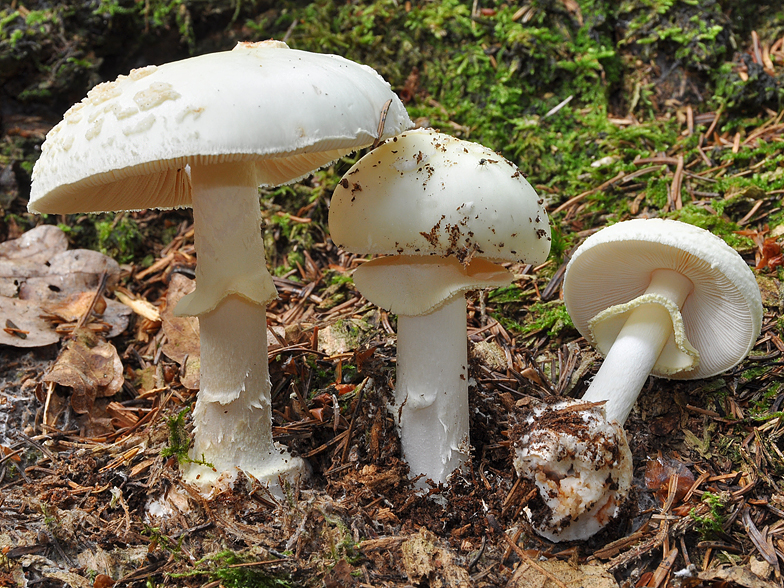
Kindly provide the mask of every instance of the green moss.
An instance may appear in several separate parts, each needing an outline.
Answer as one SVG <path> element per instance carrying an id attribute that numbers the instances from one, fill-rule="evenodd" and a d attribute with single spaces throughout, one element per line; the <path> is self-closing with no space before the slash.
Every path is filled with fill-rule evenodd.
<path id="1" fill-rule="evenodd" d="M 351 284 L 353 283 L 353 279 L 351 275 L 344 274 L 340 272 L 332 270 L 327 270 L 324 275 L 325 283 L 329 286 L 337 286 Z"/>
<path id="2" fill-rule="evenodd" d="M 549 302 L 538 302 L 528 306 L 528 314 L 524 323 L 520 323 L 506 315 L 504 308 L 491 315 L 507 329 L 518 333 L 525 334 L 546 330 L 548 336 L 555 337 L 566 329 L 575 327 L 562 301 L 551 301 Z"/>
<path id="3" fill-rule="evenodd" d="M 487 301 L 496 304 L 504 304 L 512 302 L 519 302 L 523 300 L 525 296 L 523 291 L 515 284 L 509 286 L 493 290 L 488 294 Z"/>
<path id="4" fill-rule="evenodd" d="M 289 588 L 293 585 L 287 576 L 277 576 L 270 574 L 261 566 L 244 566 L 242 565 L 259 560 L 257 556 L 250 554 L 242 554 L 228 550 L 224 550 L 197 561 L 194 565 L 194 569 L 188 572 L 170 574 L 170 578 L 179 579 L 204 577 L 227 588 Z"/>
<path id="5" fill-rule="evenodd" d="M 143 236 L 136 222 L 125 214 L 121 213 L 117 215 L 109 214 L 101 220 L 96 220 L 95 225 L 97 240 L 97 249 L 103 253 L 112 257 L 122 264 L 135 260 L 137 248 L 142 244 Z"/>
<path id="6" fill-rule="evenodd" d="M 362 559 L 362 554 L 358 547 L 358 542 L 354 542 L 352 532 L 340 518 L 323 513 L 325 521 L 327 527 L 322 535 L 326 539 L 329 552 L 328 557 L 336 563 L 344 558 L 350 565 L 358 565 Z"/>
<path id="7" fill-rule="evenodd" d="M 705 492 L 702 496 L 702 502 L 706 503 L 710 509 L 708 513 L 704 515 L 698 515 L 695 509 L 690 510 L 690 515 L 697 525 L 697 530 L 703 538 L 705 540 L 713 538 L 723 532 L 723 525 L 725 521 L 723 512 L 725 507 L 725 502 L 718 496 L 709 492 Z"/>
<path id="8" fill-rule="evenodd" d="M 181 465 L 191 463 L 207 466 L 215 469 L 213 465 L 203 459 L 194 460 L 188 454 L 190 447 L 190 439 L 185 428 L 185 416 L 191 409 L 184 409 L 176 415 L 166 419 L 166 423 L 169 433 L 168 446 L 162 449 L 161 454 L 164 457 L 176 457 L 178 461 Z"/>
<path id="9" fill-rule="evenodd" d="M 687 204 L 680 210 L 669 214 L 667 218 L 672 218 L 707 230 L 720 237 L 732 247 L 738 249 L 750 248 L 753 247 L 752 239 L 736 234 L 740 228 L 737 224 L 720 215 L 710 213 L 703 208 L 689 204 Z"/>

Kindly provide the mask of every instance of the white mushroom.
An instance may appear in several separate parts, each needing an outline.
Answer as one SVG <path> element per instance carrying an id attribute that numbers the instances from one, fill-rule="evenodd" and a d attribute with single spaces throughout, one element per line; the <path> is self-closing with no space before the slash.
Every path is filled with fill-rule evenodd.
<path id="1" fill-rule="evenodd" d="M 754 274 L 740 255 L 720 238 L 702 229 L 673 220 L 640 219 L 615 224 L 592 235 L 579 247 L 568 264 L 564 280 L 564 302 L 576 327 L 606 358 L 580 403 L 603 403 L 607 422 L 619 427 L 620 442 L 626 444 L 622 428 L 649 374 L 675 379 L 708 378 L 736 366 L 752 349 L 761 330 L 762 302 Z M 554 452 L 517 443 L 516 464 L 519 475 L 535 479 L 546 502 L 555 491 L 568 506 L 542 513 L 534 523 L 539 533 L 555 541 L 587 538 L 606 524 L 616 514 L 623 497 L 611 483 L 602 488 L 579 472 L 544 485 L 541 480 L 558 478 L 550 473 L 572 460 L 580 463 L 592 460 L 579 450 L 564 450 L 558 464 L 548 457 Z M 621 464 L 601 464 L 604 477 Z M 614 506 L 597 511 L 595 507 L 610 500 Z"/>
<path id="2" fill-rule="evenodd" d="M 347 172 L 333 195 L 329 220 L 332 239 L 353 253 L 390 255 L 363 264 L 353 273 L 356 286 L 370 301 L 398 315 L 397 378 L 395 392 L 395 413 L 399 424 L 403 454 L 413 475 L 425 474 L 418 487 L 426 487 L 425 479 L 442 484 L 469 456 L 469 432 L 466 315 L 465 290 L 509 285 L 512 275 L 495 261 L 525 260 L 533 264 L 545 260 L 550 246 L 549 223 L 541 201 L 514 165 L 487 148 L 429 130 L 415 130 L 396 136 L 362 158 Z"/>
<path id="3" fill-rule="evenodd" d="M 269 374 L 267 364 L 266 305 L 277 293 L 266 266 L 262 239 L 258 186 L 292 182 L 350 152 L 375 141 L 383 109 L 388 106 L 383 134 L 391 136 L 411 126 L 404 108 L 385 81 L 371 69 L 334 55 L 322 55 L 289 49 L 283 42 L 239 43 L 234 51 L 209 54 L 168 64 L 143 68 L 92 89 L 49 133 L 34 171 L 29 210 L 44 213 L 68 213 L 193 206 L 197 256 L 197 289 L 178 304 L 177 314 L 199 316 L 201 345 L 201 388 L 194 412 L 195 438 L 191 458 L 211 463 L 213 468 L 193 463 L 185 467 L 184 476 L 208 493 L 221 483 L 231 483 L 239 469 L 275 487 L 280 475 L 298 475 L 305 464 L 272 441 Z"/>

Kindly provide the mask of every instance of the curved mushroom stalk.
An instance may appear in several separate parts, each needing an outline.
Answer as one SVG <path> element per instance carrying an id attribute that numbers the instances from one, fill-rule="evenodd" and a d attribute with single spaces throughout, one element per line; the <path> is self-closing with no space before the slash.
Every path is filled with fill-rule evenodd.
<path id="1" fill-rule="evenodd" d="M 394 411 L 401 431 L 402 452 L 409 464 L 411 475 L 424 474 L 424 479 L 418 481 L 417 486 L 422 489 L 427 488 L 426 479 L 441 484 L 468 459 L 470 450 L 468 400 L 466 307 L 465 297 L 461 295 L 431 313 L 420 316 L 398 315 L 397 374 Z"/>
<path id="2" fill-rule="evenodd" d="M 267 269 L 260 230 L 261 218 L 257 185 L 259 184 L 253 164 L 224 163 L 197 167 L 191 170 L 195 239 L 198 260 L 196 290 L 182 299 L 176 308 L 176 314 L 199 316 L 201 352 L 200 388 L 194 413 L 194 445 L 190 453 L 192 460 L 208 462 L 212 467 L 191 463 L 184 468 L 184 477 L 207 493 L 227 487 L 240 470 L 270 485 L 273 491 L 279 487 L 278 477 L 297 476 L 304 470 L 304 461 L 292 457 L 273 442 L 271 427 L 271 406 L 267 351 L 266 304 L 277 296 L 275 287 Z"/>
<path id="3" fill-rule="evenodd" d="M 605 402 L 606 419 L 623 426 L 642 388 L 669 342 L 669 354 L 683 358 L 678 367 L 670 368 L 675 372 L 694 368 L 698 361 L 699 354 L 686 339 L 683 320 L 680 311 L 693 288 L 692 282 L 680 273 L 667 269 L 653 271 L 650 284 L 643 295 L 625 304 L 610 307 L 591 320 L 592 332 L 612 329 L 612 322 L 623 322 L 623 326 L 615 337 L 602 365 L 582 399 L 587 402 Z"/>
<path id="4" fill-rule="evenodd" d="M 610 510 L 600 507 L 595 479 L 583 472 L 602 471 L 610 462 L 602 455 L 609 447 L 627 447 L 622 427 L 649 375 L 686 379 L 709 377 L 736 366 L 751 350 L 761 329 L 762 301 L 754 275 L 740 255 L 719 238 L 702 229 L 675 221 L 653 219 L 622 222 L 604 229 L 589 237 L 573 255 L 564 277 L 564 301 L 577 329 L 607 357 L 581 401 L 595 407 L 585 419 L 596 432 L 615 426 L 617 435 L 598 446 L 600 450 L 586 453 L 564 472 L 563 455 L 571 465 L 568 446 L 580 443 L 569 440 L 575 432 L 568 427 L 555 428 L 547 419 L 537 419 L 516 430 L 526 439 L 512 438 L 516 449 L 515 466 L 520 476 L 535 480 L 546 508 L 531 517 L 537 532 L 554 541 L 585 539 L 608 523 Z M 614 481 L 603 488 L 614 496 L 613 517 L 624 496 L 623 485 Z M 619 458 L 610 470 L 623 466 Z"/>

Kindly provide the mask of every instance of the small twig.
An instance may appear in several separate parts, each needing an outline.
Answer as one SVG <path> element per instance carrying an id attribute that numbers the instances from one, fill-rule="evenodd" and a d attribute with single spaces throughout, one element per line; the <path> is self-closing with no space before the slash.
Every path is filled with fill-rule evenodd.
<path id="1" fill-rule="evenodd" d="M 548 111 L 542 118 L 546 118 L 555 114 L 565 106 L 573 99 L 573 95 L 571 95 L 562 101 L 557 105 Z"/>
<path id="2" fill-rule="evenodd" d="M 49 450 L 44 446 L 38 443 L 34 440 L 21 432 L 16 432 L 15 436 L 36 449 L 45 455 L 50 460 L 54 463 L 58 461 L 57 457 Z"/>
<path id="3" fill-rule="evenodd" d="M 282 42 L 287 43 L 295 28 L 298 23 L 298 19 L 294 19 L 290 25 L 289 26 L 282 40 Z"/>
<path id="4" fill-rule="evenodd" d="M 476 555 L 472 557 L 468 564 L 467 569 L 469 571 L 476 566 L 484 552 L 486 545 L 486 536 L 483 536 L 480 548 Z"/>
<path id="5" fill-rule="evenodd" d="M 367 383 L 370 377 L 366 377 L 360 385 L 359 393 L 354 411 L 352 415 L 352 418 L 346 433 L 345 445 L 341 457 L 341 464 L 345 463 L 348 457 L 354 427 Z"/>
<path id="6" fill-rule="evenodd" d="M 612 185 L 625 177 L 625 172 L 621 171 L 614 177 L 606 181 L 599 186 L 573 197 L 557 207 L 556 209 L 551 212 L 551 215 L 558 213 L 578 202 L 585 197 L 600 191 Z"/>
<path id="7" fill-rule="evenodd" d="M 528 555 L 503 531 L 501 535 L 519 557 L 532 567 L 536 569 L 561 588 L 568 588 L 567 585 L 556 576 L 544 568 Z"/>
<path id="8" fill-rule="evenodd" d="M 382 108 L 379 123 L 377 130 L 377 136 L 372 145 L 371 150 L 377 148 L 381 141 L 389 108 L 392 102 L 392 99 L 388 99 L 385 103 Z"/>
<path id="9" fill-rule="evenodd" d="M 87 322 L 93 311 L 105 288 L 109 274 L 104 270 L 100 276 L 98 287 L 93 295 L 89 305 L 85 311 L 80 317 L 73 331 L 75 334 Z"/>
<path id="10" fill-rule="evenodd" d="M 710 138 L 711 135 L 714 131 L 718 123 L 723 111 L 724 105 L 722 104 L 719 108 L 714 118 L 705 134 L 706 140 Z"/>
<path id="11" fill-rule="evenodd" d="M 677 159 L 676 169 L 673 175 L 673 178 L 671 186 L 671 193 L 672 207 L 677 210 L 681 210 L 683 206 L 682 195 L 682 185 L 684 161 L 683 155 L 679 155 Z"/>

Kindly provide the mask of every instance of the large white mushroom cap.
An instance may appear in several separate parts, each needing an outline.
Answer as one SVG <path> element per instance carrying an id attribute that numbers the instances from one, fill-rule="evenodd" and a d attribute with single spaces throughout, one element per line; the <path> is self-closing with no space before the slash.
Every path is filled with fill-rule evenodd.
<path id="1" fill-rule="evenodd" d="M 235 50 L 208 54 L 162 65 L 145 67 L 93 88 L 86 97 L 66 112 L 64 119 L 49 132 L 34 170 L 29 210 L 36 212 L 51 213 L 93 212 L 186 206 L 191 202 L 190 178 L 185 166 L 254 160 L 262 184 L 277 185 L 295 180 L 375 140 L 384 104 L 391 99 L 382 136 L 390 137 L 412 126 L 404 107 L 387 84 L 373 69 L 334 55 L 317 54 L 290 49 L 282 42 L 268 41 L 259 43 L 239 43 Z"/>
<path id="2" fill-rule="evenodd" d="M 674 270 L 692 281 L 693 288 L 680 311 L 670 309 L 675 329 L 653 369 L 653 374 L 676 379 L 706 378 L 730 369 L 742 360 L 752 348 L 761 329 L 762 307 L 760 292 L 753 273 L 740 255 L 720 238 L 703 229 L 677 221 L 658 219 L 636 219 L 607 227 L 586 239 L 568 264 L 564 280 L 564 299 L 567 310 L 580 333 L 604 354 L 608 352 L 631 310 L 637 305 L 646 303 L 645 294 L 655 270 Z"/>

